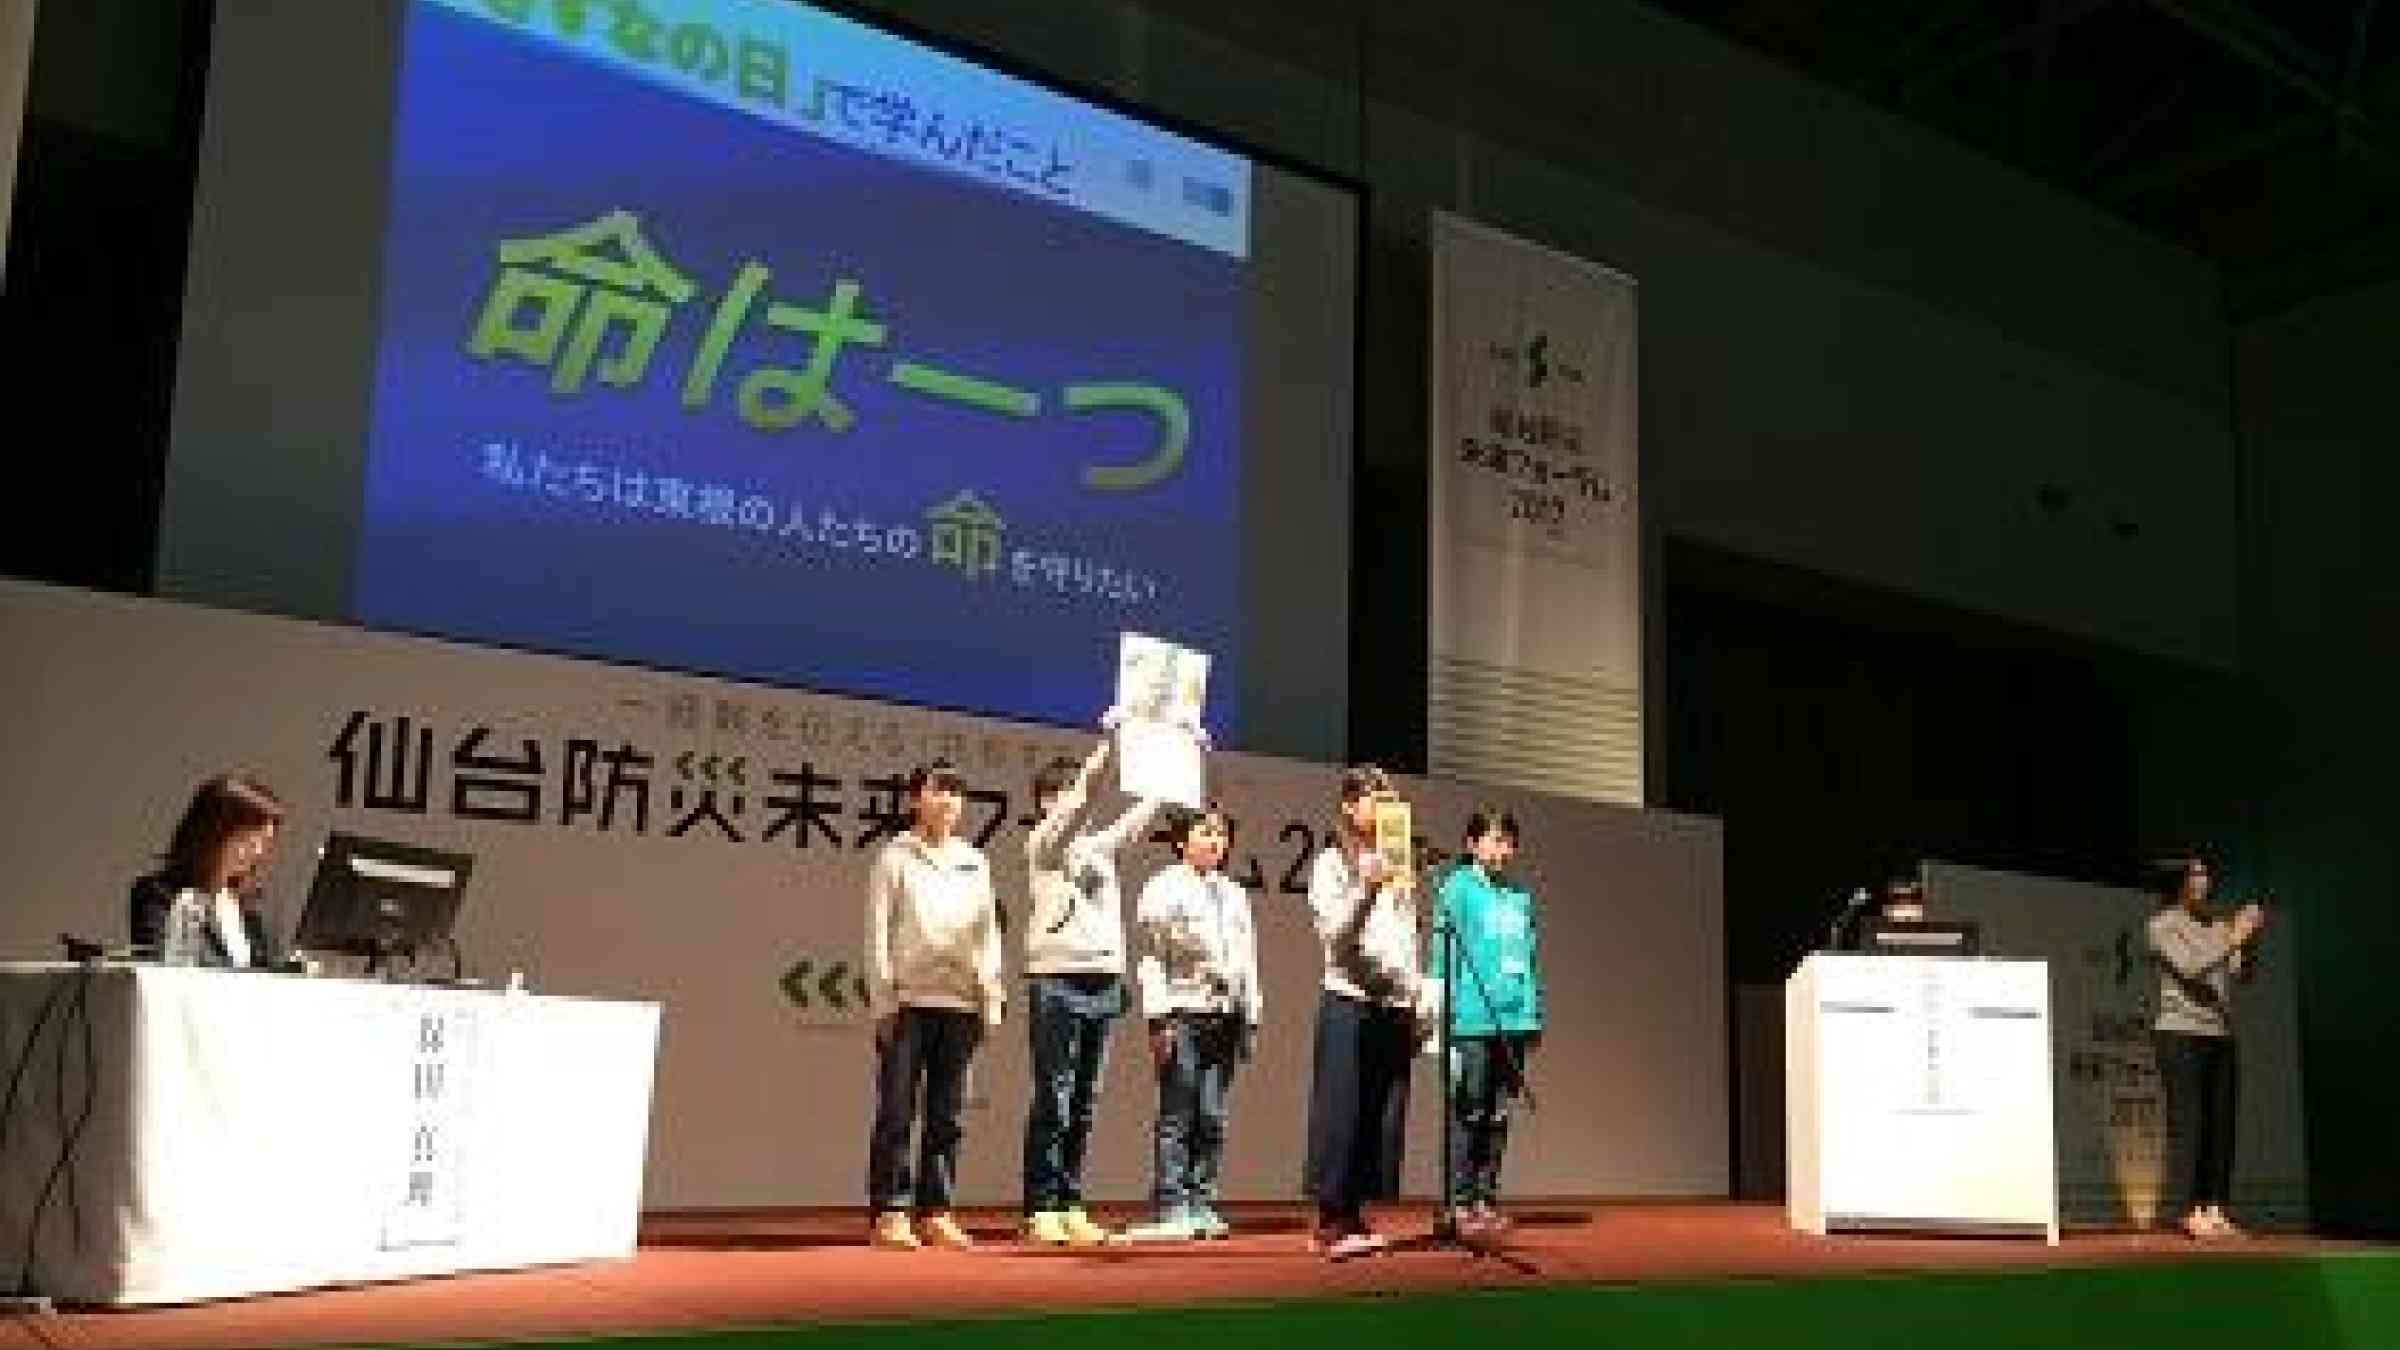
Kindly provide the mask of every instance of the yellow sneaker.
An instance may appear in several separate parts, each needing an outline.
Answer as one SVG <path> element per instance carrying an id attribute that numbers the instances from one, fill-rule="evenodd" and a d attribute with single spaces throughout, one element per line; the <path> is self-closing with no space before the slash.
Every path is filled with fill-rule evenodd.
<path id="1" fill-rule="evenodd" d="M 1064 1212 L 1053 1210 L 1036 1211 L 1028 1217 L 1024 1226 L 1024 1238 L 1030 1243 L 1047 1246 L 1061 1246 L 1069 1244 L 1073 1240 Z"/>
<path id="2" fill-rule="evenodd" d="M 923 1242 L 930 1245 L 955 1250 L 968 1250 L 976 1244 L 948 1212 L 938 1212 L 926 1216 L 922 1222 Z"/>
<path id="3" fill-rule="evenodd" d="M 1112 1240 L 1112 1235 L 1090 1218 L 1084 1209 L 1076 1207 L 1062 1212 L 1059 1216 L 1065 1240 L 1070 1245 L 1080 1247 L 1105 1245 Z"/>
<path id="4" fill-rule="evenodd" d="M 905 1211 L 893 1210 L 879 1213 L 874 1218 L 869 1244 L 874 1248 L 889 1250 L 917 1250 L 922 1244 L 912 1229 L 909 1217 Z"/>

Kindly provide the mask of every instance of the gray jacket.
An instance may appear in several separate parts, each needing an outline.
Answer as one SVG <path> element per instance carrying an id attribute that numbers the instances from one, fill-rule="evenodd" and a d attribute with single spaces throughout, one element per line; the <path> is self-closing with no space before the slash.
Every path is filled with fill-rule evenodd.
<path id="1" fill-rule="evenodd" d="M 2160 981 L 2154 1030 L 2192 1035 L 2222 1037 L 2230 1035 L 2229 998 L 2231 981 L 2245 957 L 2233 940 L 2230 922 L 2203 923 L 2178 904 L 2160 908 L 2147 922 L 2149 947 L 2159 970 Z"/>

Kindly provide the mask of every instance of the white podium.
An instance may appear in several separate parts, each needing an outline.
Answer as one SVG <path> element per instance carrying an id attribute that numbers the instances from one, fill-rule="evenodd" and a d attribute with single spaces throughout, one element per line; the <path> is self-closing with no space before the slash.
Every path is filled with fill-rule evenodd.
<path id="1" fill-rule="evenodd" d="M 1894 1230 L 2058 1236 L 2047 964 L 2039 961 L 1817 953 L 1805 960 L 1786 985 L 1788 1215 L 1793 1228 L 1818 1235 L 1841 1231 Z"/>

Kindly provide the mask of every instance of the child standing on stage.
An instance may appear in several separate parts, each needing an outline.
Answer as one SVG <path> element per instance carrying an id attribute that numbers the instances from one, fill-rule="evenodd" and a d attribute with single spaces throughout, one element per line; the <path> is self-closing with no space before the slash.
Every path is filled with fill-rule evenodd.
<path id="1" fill-rule="evenodd" d="M 1373 844 L 1376 806 L 1399 797 L 1383 770 L 1368 764 L 1345 771 L 1339 789 L 1339 837 L 1316 858 L 1308 898 L 1326 961 L 1317 1019 L 1308 1157 L 1318 1213 L 1312 1247 L 1336 1259 L 1370 1254 L 1389 1244 L 1365 1222 L 1365 1201 L 1381 1191 L 1387 1160 L 1384 1124 L 1395 1093 L 1403 1092 L 1417 1033 L 1421 957 L 1413 875 L 1387 875 Z"/>
<path id="2" fill-rule="evenodd" d="M 876 1050 L 876 1099 L 866 1176 L 874 1246 L 912 1251 L 925 1243 L 962 1250 L 973 1244 L 951 1214 L 967 1068 L 987 1026 L 998 1026 L 1004 1007 L 1000 926 L 990 871 L 983 852 L 956 835 L 964 790 L 963 779 L 948 761 L 938 760 L 913 770 L 906 783 L 912 825 L 883 848 L 870 871 L 866 899 L 865 960 Z M 922 1089 L 922 1117 L 913 1178 L 909 1164 L 910 1137 Z M 922 1239 L 911 1221 L 912 1211 L 922 1216 Z"/>
<path id="3" fill-rule="evenodd" d="M 1170 818 L 1171 841 L 1181 860 L 1156 874 L 1141 892 L 1136 911 L 1136 968 L 1158 1081 L 1158 1108 L 1154 1131 L 1154 1219 L 1128 1232 L 1136 1241 L 1229 1237 L 1231 1228 L 1215 1208 L 1231 1086 L 1238 1062 L 1249 1058 L 1264 1004 L 1257 971 L 1256 937 L 1247 893 L 1222 871 L 1230 832 L 1225 814 L 1213 804 L 1202 811 L 1179 807 Z"/>
<path id="4" fill-rule="evenodd" d="M 1533 897 L 1507 875 L 1519 841 L 1517 822 L 1505 812 L 1486 807 L 1471 814 L 1464 841 L 1469 861 L 1453 870 L 1440 888 L 1430 976 L 1444 980 L 1452 1033 L 1449 1206 L 1461 1230 L 1489 1237 L 1507 1225 L 1496 1203 L 1511 1109 L 1523 1091 L 1526 1060 L 1542 1036 L 1542 998 Z"/>
<path id="5" fill-rule="evenodd" d="M 1083 1209 L 1082 1180 L 1096 1091 L 1105 1069 L 1107 1041 L 1114 1021 L 1126 1008 L 1124 915 L 1115 854 L 1147 830 L 1159 803 L 1141 799 L 1105 828 L 1093 829 L 1092 798 L 1097 776 L 1110 756 L 1114 736 L 1105 735 L 1080 767 L 1060 757 L 1038 771 L 1031 785 L 1038 819 L 1026 843 L 1032 906 L 1025 937 L 1032 1081 L 1024 1139 L 1023 1178 L 1026 1237 L 1046 1245 L 1096 1246 L 1109 1236 Z M 1122 716 L 1114 709 L 1102 720 L 1103 733 L 1112 732 Z"/>

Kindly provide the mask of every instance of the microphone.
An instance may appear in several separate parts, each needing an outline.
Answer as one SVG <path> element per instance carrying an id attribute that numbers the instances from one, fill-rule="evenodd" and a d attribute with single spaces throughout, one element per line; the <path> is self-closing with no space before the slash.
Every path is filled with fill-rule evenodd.
<path id="1" fill-rule="evenodd" d="M 1841 936 L 1847 927 L 1871 902 L 1870 891 L 1864 887 L 1859 887 L 1854 890 L 1842 909 L 1832 921 L 1827 930 L 1825 949 L 1837 951 L 1841 949 Z"/>

